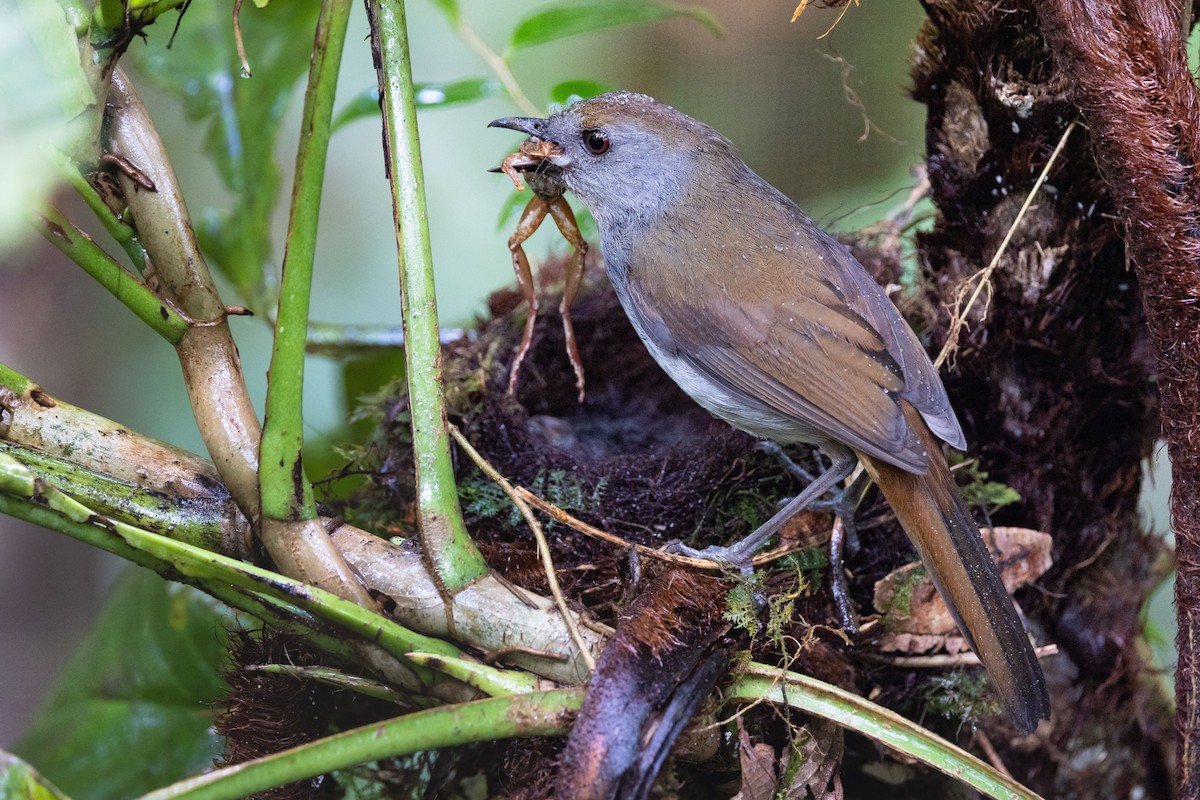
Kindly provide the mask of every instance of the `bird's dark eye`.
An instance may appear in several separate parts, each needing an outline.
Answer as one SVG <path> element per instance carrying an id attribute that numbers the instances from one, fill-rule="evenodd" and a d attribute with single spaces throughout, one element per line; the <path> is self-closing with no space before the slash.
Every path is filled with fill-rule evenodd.
<path id="1" fill-rule="evenodd" d="M 587 150 L 594 155 L 602 155 L 608 151 L 611 145 L 608 134 L 605 131 L 597 129 L 587 129 L 582 132 L 582 140 Z"/>

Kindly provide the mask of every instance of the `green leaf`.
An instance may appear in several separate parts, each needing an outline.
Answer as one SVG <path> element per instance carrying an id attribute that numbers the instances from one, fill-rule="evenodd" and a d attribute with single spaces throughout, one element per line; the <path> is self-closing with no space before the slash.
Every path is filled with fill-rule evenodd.
<path id="1" fill-rule="evenodd" d="M 76 800 L 133 797 L 206 769 L 221 749 L 220 738 L 214 733 L 212 704 L 225 687 L 218 673 L 224 657 L 226 636 L 224 618 L 203 595 L 139 569 L 130 569 L 121 577 L 95 625 L 61 675 L 47 701 L 13 751 L 35 762 L 40 770 Z"/>
<path id="2" fill-rule="evenodd" d="M 457 28 L 459 25 L 461 16 L 457 0 L 433 0 L 433 5 L 441 11 L 446 17 L 451 26 Z"/>
<path id="3" fill-rule="evenodd" d="M 416 83 L 414 89 L 416 106 L 420 108 L 431 108 L 472 101 L 502 94 L 502 87 L 499 81 L 494 79 L 472 78 L 449 83 Z"/>
<path id="4" fill-rule="evenodd" d="M 550 5 L 520 21 L 513 33 L 505 58 L 509 58 L 521 50 L 571 36 L 623 25 L 648 23 L 676 17 L 689 17 L 708 28 L 715 34 L 720 34 L 719 24 L 712 13 L 700 7 L 672 5 L 651 0 L 620 0 L 616 2 Z"/>
<path id="5" fill-rule="evenodd" d="M 228 8 L 212 3 L 191 4 L 170 51 L 165 48 L 170 28 L 165 25 L 146 47 L 132 47 L 127 57 L 134 57 L 142 74 L 181 101 L 189 119 L 207 123 L 204 146 L 222 180 L 234 196 L 232 207 L 221 211 L 205 210 L 197 229 L 202 245 L 215 266 L 234 283 L 243 302 L 262 300 L 265 271 L 274 268 L 270 230 L 271 214 L 279 199 L 281 181 L 274 154 L 282 118 L 292 100 L 298 79 L 308 71 L 319 3 L 273 3 L 264 9 L 244 7 L 241 16 L 242 30 L 253 77 L 244 79 L 230 28 Z"/>
<path id="6" fill-rule="evenodd" d="M 550 93 L 551 102 L 564 107 L 577 101 L 590 98 L 613 90 L 615 88 L 606 84 L 588 80 L 570 80 L 558 84 L 551 88 Z"/>
<path id="7" fill-rule="evenodd" d="M 101 105 L 97 103 L 81 63 L 79 45 L 70 17 L 56 0 L 21 0 L 17 3 L 0 3 L 0 97 L 5 98 L 0 111 L 0 124 L 4 145 L 0 150 L 0 217 L 0 255 L 21 245 L 32 232 L 25 215 L 48 199 L 61 179 L 61 172 L 47 155 L 49 150 L 57 148 L 75 159 L 94 161 L 95 138 L 99 131 Z"/>
<path id="8" fill-rule="evenodd" d="M 471 78 L 449 83 L 419 83 L 414 85 L 416 105 L 420 108 L 436 108 L 496 96 L 502 93 L 502 86 L 496 79 Z M 380 114 L 378 87 L 372 87 L 360 93 L 350 100 L 334 118 L 332 126 L 335 131 L 344 125 L 362 118 L 378 118 Z"/>
<path id="9" fill-rule="evenodd" d="M 21 16 L 8 22 L 24 23 L 25 31 L 38 50 L 40 67 L 46 71 L 52 91 L 48 93 L 48 101 L 57 102 L 64 118 L 70 118 L 83 113 L 96 103 L 96 98 L 80 60 L 80 46 L 76 36 L 75 27 L 66 9 L 54 0 L 21 0 L 16 4 Z M 28 81 L 30 76 L 27 72 L 21 79 Z"/>
<path id="10" fill-rule="evenodd" d="M 0 750 L 0 800 L 70 800 L 63 794 L 31 766 L 17 757 Z"/>

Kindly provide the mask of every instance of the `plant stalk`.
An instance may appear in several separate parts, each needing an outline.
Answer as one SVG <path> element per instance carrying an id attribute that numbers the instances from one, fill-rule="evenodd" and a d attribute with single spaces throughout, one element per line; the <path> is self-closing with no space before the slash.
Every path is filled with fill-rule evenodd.
<path id="1" fill-rule="evenodd" d="M 317 515 L 311 484 L 303 470 L 303 421 L 302 406 L 305 353 L 318 224 L 336 88 L 351 0 L 325 0 L 318 19 L 298 147 L 279 304 L 271 363 L 261 444 L 260 487 L 263 518 L 282 521 L 314 519 Z"/>
<path id="2" fill-rule="evenodd" d="M 193 777 L 143 796 L 142 800 L 233 800 L 276 787 L 358 764 L 429 750 L 505 738 L 560 735 L 566 731 L 570 713 L 578 709 L 583 697 L 583 689 L 561 689 L 544 692 L 481 700 L 410 714 L 380 723 L 371 724 L 275 754 Z"/>
<path id="3" fill-rule="evenodd" d="M 441 371 L 440 342 L 432 259 L 404 5 L 402 0 L 366 0 L 383 113 L 386 167 L 390 178 L 399 257 L 402 310 L 405 332 L 407 376 L 412 419 L 420 535 L 423 554 L 445 593 L 452 594 L 488 573 L 487 565 L 469 537 L 461 514 L 452 462 Z"/>
<path id="4" fill-rule="evenodd" d="M 156 333 L 173 345 L 178 345 L 188 328 L 188 323 L 172 305 L 158 296 L 117 262 L 86 234 L 73 225 L 57 210 L 48 206 L 40 212 L 36 227 L 41 235 L 85 271 Z"/>

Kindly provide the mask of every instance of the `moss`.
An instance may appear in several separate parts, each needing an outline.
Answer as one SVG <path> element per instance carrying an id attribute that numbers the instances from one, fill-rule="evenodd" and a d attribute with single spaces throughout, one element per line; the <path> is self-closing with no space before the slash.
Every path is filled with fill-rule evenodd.
<path id="1" fill-rule="evenodd" d="M 767 636 L 776 650 L 788 660 L 804 647 L 804 642 L 796 640 L 795 634 L 797 618 L 796 605 L 797 599 L 810 593 L 817 584 L 810 583 L 809 574 L 802 569 L 794 566 L 792 586 L 790 590 L 773 594 L 768 601 L 768 618 L 765 628 Z M 801 625 L 802 630 L 812 630 L 806 625 Z"/>
<path id="2" fill-rule="evenodd" d="M 980 509 L 985 515 L 990 516 L 1003 508 L 1020 502 L 1022 497 L 1014 488 L 1002 482 L 989 480 L 989 473 L 981 468 L 980 462 L 975 459 L 968 459 L 955 467 L 955 475 L 960 484 L 960 491 L 970 507 Z"/>
<path id="3" fill-rule="evenodd" d="M 1002 712 L 1002 705 L 992 690 L 990 682 L 983 670 L 960 669 L 933 676 L 926 683 L 922 694 L 925 711 L 960 724 L 972 724 Z"/>
<path id="4" fill-rule="evenodd" d="M 828 548 L 815 546 L 805 548 L 787 555 L 776 563 L 776 567 L 780 569 L 793 569 L 798 572 L 800 580 L 806 588 L 811 589 L 822 586 L 826 572 L 830 565 Z"/>
<path id="5" fill-rule="evenodd" d="M 458 492 L 464 514 L 468 519 L 475 517 L 484 517 L 500 519 L 511 525 L 520 525 L 520 514 L 508 496 L 501 487 L 481 474 L 477 472 L 474 476 L 458 482 Z"/>
<path id="6" fill-rule="evenodd" d="M 737 629 L 743 631 L 753 638 L 759 631 L 757 595 L 761 594 L 763 575 L 757 572 L 750 576 L 739 581 L 728 591 L 724 619 L 730 623 Z"/>
<path id="7" fill-rule="evenodd" d="M 914 588 L 928 579 L 928 574 L 923 564 L 916 564 L 913 568 L 900 575 L 895 585 L 895 590 L 890 600 L 879 610 L 882 616 L 881 623 L 886 630 L 893 630 L 899 625 L 901 620 L 909 619 L 912 614 L 912 599 Z"/>

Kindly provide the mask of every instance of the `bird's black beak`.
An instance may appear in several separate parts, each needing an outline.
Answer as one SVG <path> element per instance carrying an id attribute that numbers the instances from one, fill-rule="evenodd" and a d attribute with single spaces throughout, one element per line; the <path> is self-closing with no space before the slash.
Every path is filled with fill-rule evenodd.
<path id="1" fill-rule="evenodd" d="M 513 172 L 553 172 L 559 169 L 550 159 L 553 155 L 561 154 L 562 150 L 558 145 L 542 138 L 546 128 L 547 120 L 538 118 L 511 117 L 494 120 L 487 127 L 506 128 L 528 134 L 531 138 L 522 144 L 519 150 L 506 158 L 504 165 L 488 170 L 492 172 L 507 172 L 511 176 Z"/>
<path id="2" fill-rule="evenodd" d="M 547 120 L 539 118 L 509 117 L 494 120 L 488 124 L 488 128 L 504 128 L 519 131 L 531 136 L 540 137 L 544 131 Z"/>

